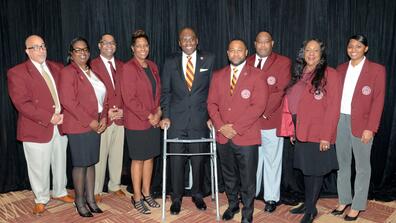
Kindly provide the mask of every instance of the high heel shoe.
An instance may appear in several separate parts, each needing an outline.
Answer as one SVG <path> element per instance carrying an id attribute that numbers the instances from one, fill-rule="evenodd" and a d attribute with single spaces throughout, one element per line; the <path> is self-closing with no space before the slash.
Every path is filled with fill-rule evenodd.
<path id="1" fill-rule="evenodd" d="M 352 217 L 348 215 L 349 214 L 345 215 L 344 220 L 347 221 L 353 221 L 357 220 L 358 217 L 360 213 L 360 210 L 357 215 L 353 217 Z"/>
<path id="2" fill-rule="evenodd" d="M 103 211 L 96 205 L 98 204 L 91 204 L 88 202 L 87 201 L 87 205 L 89 209 L 92 213 L 103 213 Z"/>
<path id="3" fill-rule="evenodd" d="M 143 200 L 144 199 L 138 200 L 140 201 L 135 201 L 133 197 L 131 197 L 131 201 L 133 205 L 137 210 L 138 211 L 143 214 L 151 214 L 151 213 L 150 209 L 146 206 Z"/>
<path id="4" fill-rule="evenodd" d="M 351 204 L 349 204 L 345 205 L 345 207 L 341 210 L 337 210 L 337 208 L 332 211 L 331 214 L 335 216 L 342 215 L 345 211 Z"/>
<path id="5" fill-rule="evenodd" d="M 146 196 L 142 193 L 143 200 L 151 207 L 154 208 L 159 208 L 160 206 L 153 198 L 151 195 Z"/>
<path id="6" fill-rule="evenodd" d="M 81 217 L 93 217 L 93 215 L 90 211 L 86 209 L 85 205 L 83 206 L 79 206 L 75 203 L 73 203 L 74 207 L 75 205 L 76 211 Z M 83 208 L 87 211 L 83 211 L 79 209 L 83 209 Z"/>

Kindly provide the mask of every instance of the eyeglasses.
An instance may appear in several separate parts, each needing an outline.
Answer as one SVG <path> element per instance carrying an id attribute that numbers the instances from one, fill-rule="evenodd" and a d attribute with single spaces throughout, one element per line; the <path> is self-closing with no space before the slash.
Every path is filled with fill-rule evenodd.
<path id="1" fill-rule="evenodd" d="M 83 49 L 79 48 L 75 48 L 77 49 L 73 49 L 73 53 L 74 52 L 78 54 L 87 53 L 89 52 L 89 49 L 87 48 L 81 48 Z"/>
<path id="2" fill-rule="evenodd" d="M 105 46 L 116 46 L 116 42 L 114 41 L 109 42 L 105 41 L 100 41 L 101 44 Z"/>
<path id="3" fill-rule="evenodd" d="M 46 50 L 46 46 L 44 43 L 40 45 L 34 45 L 30 47 L 27 48 L 27 49 L 35 51 L 44 50 Z"/>

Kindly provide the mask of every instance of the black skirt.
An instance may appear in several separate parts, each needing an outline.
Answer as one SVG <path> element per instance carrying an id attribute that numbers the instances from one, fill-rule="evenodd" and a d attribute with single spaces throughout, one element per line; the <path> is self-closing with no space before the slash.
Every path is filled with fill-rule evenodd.
<path id="1" fill-rule="evenodd" d="M 87 167 L 95 164 L 99 161 L 100 141 L 100 135 L 95 132 L 91 131 L 90 132 L 78 134 L 68 134 L 68 139 L 70 147 L 72 159 L 72 163 L 74 167 Z"/>
<path id="2" fill-rule="evenodd" d="M 125 129 L 125 131 L 128 147 L 129 155 L 130 159 L 135 160 L 147 160 L 155 157 L 160 154 L 160 128 L 154 128 L 152 127 L 146 130 L 133 130 Z"/>
<path id="3" fill-rule="evenodd" d="M 338 169 L 338 163 L 336 155 L 335 144 L 330 145 L 330 149 L 322 152 L 319 149 L 319 143 L 309 142 L 301 142 L 297 140 L 295 145 L 294 158 L 294 168 L 300 169 L 303 173 L 305 175 L 321 176 L 325 175 L 333 170 Z"/>

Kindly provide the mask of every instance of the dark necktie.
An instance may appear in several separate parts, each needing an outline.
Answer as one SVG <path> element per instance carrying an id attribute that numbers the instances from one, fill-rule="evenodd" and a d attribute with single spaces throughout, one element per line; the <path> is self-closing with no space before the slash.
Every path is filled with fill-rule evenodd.
<path id="1" fill-rule="evenodd" d="M 259 69 L 261 69 L 262 58 L 260 58 L 259 60 L 258 58 L 258 63 L 256 67 Z"/>

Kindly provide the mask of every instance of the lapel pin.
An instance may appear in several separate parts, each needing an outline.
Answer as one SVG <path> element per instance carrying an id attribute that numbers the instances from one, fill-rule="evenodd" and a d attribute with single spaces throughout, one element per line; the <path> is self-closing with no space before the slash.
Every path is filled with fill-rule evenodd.
<path id="1" fill-rule="evenodd" d="M 203 60 L 203 57 L 200 57 L 200 60 Z"/>

